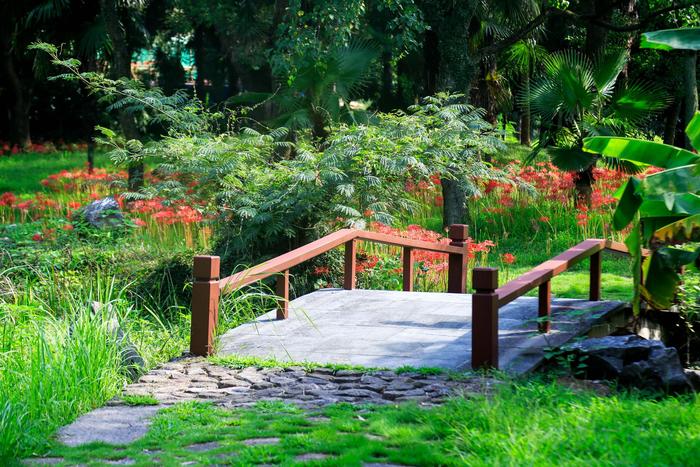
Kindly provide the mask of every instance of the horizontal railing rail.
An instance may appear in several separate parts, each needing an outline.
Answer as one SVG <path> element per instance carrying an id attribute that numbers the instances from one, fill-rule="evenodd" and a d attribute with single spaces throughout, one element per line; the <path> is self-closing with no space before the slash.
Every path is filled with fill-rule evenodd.
<path id="1" fill-rule="evenodd" d="M 551 280 L 585 259 L 590 258 L 590 266 L 589 301 L 597 301 L 601 300 L 602 254 L 604 250 L 626 254 L 630 253 L 623 243 L 600 239 L 587 239 L 498 288 L 498 270 L 494 268 L 474 268 L 472 281 L 475 292 L 472 297 L 472 368 L 498 368 L 498 309 L 538 287 L 538 331 L 543 332 L 551 332 L 551 305 L 552 301 Z M 649 251 L 643 250 L 642 255 L 647 256 Z"/>
<path id="2" fill-rule="evenodd" d="M 317 240 L 260 264 L 220 279 L 220 258 L 216 256 L 195 256 L 194 261 L 193 273 L 195 279 L 193 284 L 190 351 L 197 355 L 210 355 L 213 351 L 214 334 L 218 319 L 218 306 L 220 296 L 255 282 L 276 276 L 276 292 L 278 299 L 277 319 L 284 319 L 288 318 L 289 290 L 289 269 L 344 244 L 345 255 L 343 288 L 348 290 L 355 289 L 356 241 L 365 241 L 395 246 L 403 248 L 403 291 L 412 291 L 414 279 L 413 250 L 422 250 L 448 254 L 448 293 L 466 293 L 466 277 L 468 229 L 466 225 L 459 224 L 450 226 L 448 236 L 450 240 L 449 244 L 417 240 L 380 233 L 353 229 L 343 229 L 325 236 Z"/>

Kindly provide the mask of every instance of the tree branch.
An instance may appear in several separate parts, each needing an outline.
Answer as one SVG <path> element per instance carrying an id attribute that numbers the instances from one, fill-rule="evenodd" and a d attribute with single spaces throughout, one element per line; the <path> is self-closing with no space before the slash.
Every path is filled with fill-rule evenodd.
<path id="1" fill-rule="evenodd" d="M 527 36 L 544 23 L 550 15 L 559 15 L 564 16 L 581 21 L 581 20 L 612 31 L 621 32 L 630 32 L 642 29 L 655 20 L 658 16 L 663 15 L 679 10 L 700 5 L 700 0 L 693 0 L 689 1 L 676 3 L 670 6 L 658 9 L 650 13 L 644 18 L 637 23 L 629 25 L 616 25 L 604 22 L 591 15 L 585 15 L 569 10 L 564 10 L 553 7 L 544 8 L 539 14 L 519 30 L 506 38 L 481 48 L 478 53 L 478 58 L 482 59 L 487 56 L 496 54 Z"/>
<path id="2" fill-rule="evenodd" d="M 700 0 L 693 0 L 685 2 L 675 3 L 673 5 L 655 10 L 650 13 L 644 18 L 637 23 L 628 25 L 616 25 L 602 21 L 591 15 L 583 15 L 567 10 L 562 13 L 580 20 L 583 20 L 602 28 L 617 32 L 630 32 L 640 30 L 644 28 L 660 16 L 679 10 L 700 5 Z"/>
<path id="3" fill-rule="evenodd" d="M 517 42 L 528 35 L 544 23 L 551 13 L 552 14 L 563 11 L 553 7 L 547 7 L 541 11 L 539 15 L 538 15 L 519 30 L 506 38 L 484 47 L 479 50 L 478 54 L 479 58 L 482 58 L 489 55 L 493 55 L 498 53 Z"/>

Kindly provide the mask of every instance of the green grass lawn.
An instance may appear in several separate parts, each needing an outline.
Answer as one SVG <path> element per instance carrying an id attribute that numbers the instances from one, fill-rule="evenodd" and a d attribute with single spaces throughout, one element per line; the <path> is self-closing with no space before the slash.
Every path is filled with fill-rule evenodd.
<path id="1" fill-rule="evenodd" d="M 22 153 L 10 156 L 0 156 L 0 193 L 11 192 L 18 194 L 34 193 L 42 190 L 41 180 L 51 174 L 66 170 L 72 170 L 85 167 L 88 155 L 84 152 L 70 152 L 64 151 L 44 154 L 32 153 Z M 102 153 L 96 151 L 96 167 L 105 167 L 109 165 L 109 159 Z"/>
<path id="2" fill-rule="evenodd" d="M 333 405 L 321 410 L 306 412 L 278 402 L 262 402 L 250 409 L 229 410 L 202 403 L 183 403 L 164 410 L 157 416 L 145 438 L 131 444 L 117 447 L 95 444 L 74 448 L 56 447 L 49 455 L 63 458 L 67 464 L 98 465 L 108 462 L 133 462 L 137 465 L 180 465 L 189 461 L 202 465 L 361 465 L 365 463 L 390 463 L 408 465 L 688 465 L 696 463 L 700 445 L 700 401 L 693 397 L 652 399 L 633 394 L 600 396 L 588 391 L 572 390 L 555 383 L 531 382 L 506 383 L 493 396 L 477 395 L 453 399 L 441 407 L 423 408 L 410 404 L 387 406 L 367 406 Z"/>

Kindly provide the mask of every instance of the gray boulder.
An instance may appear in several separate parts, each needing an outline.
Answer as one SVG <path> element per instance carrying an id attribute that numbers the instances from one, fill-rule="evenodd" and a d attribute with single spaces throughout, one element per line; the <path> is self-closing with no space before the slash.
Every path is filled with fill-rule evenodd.
<path id="1" fill-rule="evenodd" d="M 109 228 L 120 227 L 124 225 L 124 217 L 116 200 L 112 197 L 105 197 L 105 198 L 93 201 L 82 209 L 82 217 L 87 223 L 97 228 Z"/>
<path id="2" fill-rule="evenodd" d="M 676 349 L 672 347 L 667 347 L 660 341 L 644 339 L 636 335 L 627 335 L 588 339 L 571 345 L 567 349 L 575 354 L 578 361 L 584 364 L 584 374 L 587 379 L 600 379 L 617 380 L 623 385 L 637 388 L 663 390 L 675 393 L 687 392 L 693 389 L 683 368 Z"/>

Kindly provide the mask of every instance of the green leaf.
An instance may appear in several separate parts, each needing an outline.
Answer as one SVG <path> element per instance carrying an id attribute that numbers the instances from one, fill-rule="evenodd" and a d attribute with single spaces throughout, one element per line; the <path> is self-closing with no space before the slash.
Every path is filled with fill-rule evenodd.
<path id="1" fill-rule="evenodd" d="M 700 214 L 696 214 L 667 225 L 657 230 L 654 234 L 654 240 L 667 244 L 679 244 L 689 242 L 696 242 L 700 241 Z"/>
<path id="2" fill-rule="evenodd" d="M 568 171 L 581 171 L 589 167 L 596 162 L 596 158 L 587 153 L 575 148 L 569 148 L 549 147 L 548 150 L 552 163 L 561 170 Z"/>
<path id="3" fill-rule="evenodd" d="M 640 46 L 642 48 L 647 48 L 663 50 L 700 50 L 700 28 L 681 28 L 679 29 L 669 29 L 643 33 Z"/>
<path id="4" fill-rule="evenodd" d="M 673 193 L 669 192 L 669 193 L 664 194 L 664 200 L 668 209 L 675 214 L 682 214 L 689 215 L 700 214 L 700 196 L 692 193 Z"/>
<path id="5" fill-rule="evenodd" d="M 667 247 L 662 247 L 652 253 L 648 265 L 647 272 L 642 290 L 645 299 L 653 306 L 658 309 L 666 309 L 671 306 L 678 286 L 680 282 L 680 276 L 678 272 L 682 266 L 694 262 L 698 255 L 697 252 L 688 251 Z"/>
<path id="6" fill-rule="evenodd" d="M 627 61 L 627 54 L 624 49 L 617 52 L 611 52 L 603 54 L 597 60 L 593 69 L 593 77 L 597 91 L 603 95 L 608 96 L 611 94 L 618 76 L 623 69 Z"/>
<path id="7" fill-rule="evenodd" d="M 662 168 L 672 168 L 694 164 L 700 162 L 700 156 L 684 149 L 660 143 L 631 138 L 599 136 L 584 138 L 584 151 L 621 159 Z"/>
<path id="8" fill-rule="evenodd" d="M 692 145 L 696 150 L 700 150 L 700 112 L 696 112 L 694 116 L 689 123 L 685 131 Z"/>
<path id="9" fill-rule="evenodd" d="M 641 281 L 642 248 L 640 231 L 639 226 L 635 224 L 630 233 L 624 242 L 633 260 L 632 270 L 634 289 L 634 296 L 632 302 L 634 315 L 637 316 L 640 311 Z"/>
<path id="10" fill-rule="evenodd" d="M 647 176 L 642 182 L 642 191 L 644 195 L 663 195 L 668 192 L 687 193 L 696 193 L 700 192 L 700 177 L 697 176 L 695 165 L 687 165 L 680 167 L 670 169 Z"/>
<path id="11" fill-rule="evenodd" d="M 700 214 L 700 196 L 690 193 L 675 193 L 669 192 L 659 196 L 645 197 L 639 209 L 640 215 L 643 219 L 683 217 L 689 215 Z"/>
<path id="12" fill-rule="evenodd" d="M 622 190 L 618 204 L 613 215 L 613 227 L 617 230 L 623 230 L 634 218 L 639 209 L 642 204 L 642 198 L 639 196 L 638 191 L 640 185 L 640 181 L 634 177 L 631 177 L 625 184 Z"/>
<path id="13" fill-rule="evenodd" d="M 614 111 L 614 115 L 618 118 L 632 122 L 642 122 L 655 112 L 661 110 L 667 106 L 668 102 L 668 95 L 658 84 L 646 82 L 633 82 L 627 84 L 627 86 L 615 94 L 610 104 L 610 108 Z"/>
<path id="14" fill-rule="evenodd" d="M 96 125 L 96 130 L 98 131 L 107 138 L 109 139 L 113 139 L 116 137 L 116 133 L 112 130 L 108 128 L 104 127 L 98 125 L 97 127 Z"/>

